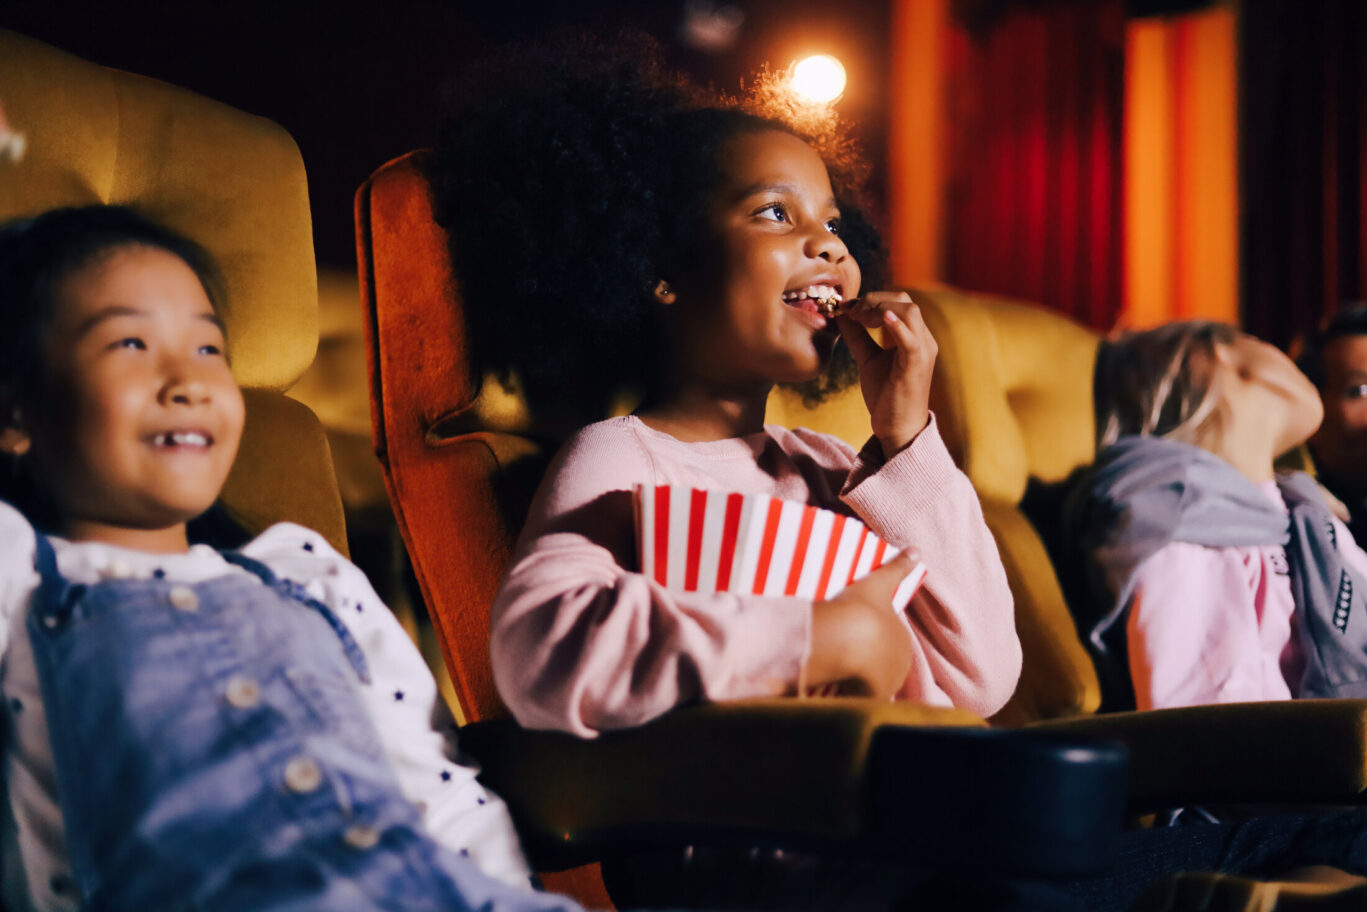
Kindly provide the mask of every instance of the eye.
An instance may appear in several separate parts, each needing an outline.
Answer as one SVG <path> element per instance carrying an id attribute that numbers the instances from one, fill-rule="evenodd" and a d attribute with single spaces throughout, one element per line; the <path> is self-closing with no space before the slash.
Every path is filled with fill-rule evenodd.
<path id="1" fill-rule="evenodd" d="M 141 350 L 146 350 L 147 346 L 143 339 L 136 337 L 125 337 L 114 343 L 110 348 Z"/>
<path id="2" fill-rule="evenodd" d="M 209 344 L 201 346 L 197 349 L 198 353 L 213 356 L 218 356 L 223 354 L 222 348 L 216 344 Z"/>
<path id="3" fill-rule="evenodd" d="M 1345 392 L 1345 398 L 1352 399 L 1367 399 L 1367 383 L 1352 386 Z"/>
<path id="4" fill-rule="evenodd" d="M 769 204 L 758 210 L 754 214 L 759 217 L 778 222 L 785 223 L 789 222 L 788 212 L 785 205 L 780 202 L 775 202 Z"/>
<path id="5" fill-rule="evenodd" d="M 833 235 L 839 236 L 840 234 L 842 223 L 840 217 L 834 217 L 827 220 L 826 225 L 827 230 Z"/>

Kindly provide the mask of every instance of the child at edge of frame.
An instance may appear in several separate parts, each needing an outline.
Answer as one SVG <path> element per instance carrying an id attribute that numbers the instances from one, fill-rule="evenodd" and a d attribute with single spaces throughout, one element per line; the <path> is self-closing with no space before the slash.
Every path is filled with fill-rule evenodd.
<path id="1" fill-rule="evenodd" d="M 5 464 L 0 516 L 0 678 L 5 718 L 4 904 L 6 909 L 441 910 L 576 910 L 566 898 L 536 892 L 505 805 L 475 780 L 477 770 L 457 760 L 454 725 L 422 657 L 360 571 L 311 530 L 282 522 L 232 551 L 194 542 L 195 529 L 214 506 L 239 446 L 244 401 L 230 371 L 218 274 L 209 256 L 192 242 L 125 207 L 90 206 L 55 210 L 0 226 L 0 446 Z"/>

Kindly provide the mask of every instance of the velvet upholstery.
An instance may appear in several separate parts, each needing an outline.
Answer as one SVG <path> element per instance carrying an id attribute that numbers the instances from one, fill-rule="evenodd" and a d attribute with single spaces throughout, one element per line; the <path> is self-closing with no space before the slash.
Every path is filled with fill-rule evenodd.
<path id="1" fill-rule="evenodd" d="M 1002 725 L 1095 712 L 1100 703 L 1100 687 L 1092 662 L 1080 642 L 1061 585 L 1038 528 L 1020 509 L 1028 491 L 1063 482 L 1075 468 L 1089 464 L 1094 454 L 1093 375 L 1099 336 L 1059 314 L 1019 302 L 943 289 L 913 291 L 939 347 L 931 398 L 949 451 L 977 489 L 989 528 L 993 531 L 1016 603 L 1016 619 L 1023 650 L 1023 674 L 1011 701 L 993 720 Z"/>
<path id="2" fill-rule="evenodd" d="M 18 163 L 0 163 L 0 219 L 33 215 L 53 207 L 99 203 L 128 205 L 192 238 L 209 250 L 222 269 L 226 287 L 225 320 L 234 376 L 247 392 L 247 422 L 242 450 L 221 499 L 226 507 L 253 534 L 278 521 L 291 520 L 316 529 L 345 555 L 345 526 L 326 440 L 313 413 L 281 394 L 309 367 L 317 343 L 317 290 L 306 179 L 300 155 L 291 137 L 275 124 L 162 82 L 95 65 L 23 36 L 0 30 L 0 98 L 12 127 L 27 137 L 27 153 Z"/>

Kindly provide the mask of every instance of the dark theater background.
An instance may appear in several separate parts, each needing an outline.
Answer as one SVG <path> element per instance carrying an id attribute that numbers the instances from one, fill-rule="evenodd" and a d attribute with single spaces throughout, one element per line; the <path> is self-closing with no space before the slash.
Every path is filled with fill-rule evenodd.
<path id="1" fill-rule="evenodd" d="M 278 121 L 297 139 L 308 168 L 320 267 L 352 270 L 351 194 L 374 166 L 429 141 L 443 91 L 459 91 L 462 68 L 505 44 L 569 25 L 608 31 L 630 25 L 664 40 L 676 65 L 728 90 L 765 61 L 778 68 L 807 53 L 831 53 L 845 62 L 850 83 L 838 109 L 854 122 L 875 166 L 872 182 L 901 282 L 936 280 L 1038 301 L 1101 329 L 1197 314 L 1239 320 L 1251 331 L 1284 345 L 1343 301 L 1363 297 L 1367 150 L 1367 9 L 1355 0 L 903 0 L 851 0 L 837 5 L 809 0 L 510 2 L 244 0 L 226 4 L 155 2 L 45 3 L 23 0 L 0 6 L 0 24 L 106 65 L 150 75 Z"/>

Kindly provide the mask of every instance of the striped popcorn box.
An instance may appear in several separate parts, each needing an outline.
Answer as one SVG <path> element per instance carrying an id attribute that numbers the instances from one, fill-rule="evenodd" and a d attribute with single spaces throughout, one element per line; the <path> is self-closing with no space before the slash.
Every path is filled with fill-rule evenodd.
<path id="1" fill-rule="evenodd" d="M 634 492 L 640 565 L 644 574 L 664 586 L 681 591 L 742 593 L 773 596 L 798 596 L 818 601 L 828 599 L 857 579 L 892 559 L 899 552 L 855 519 L 828 510 L 767 496 L 713 491 L 674 486 L 636 487 Z M 892 604 L 899 611 L 905 608 L 925 578 L 926 567 L 919 562 L 898 588 Z"/>

